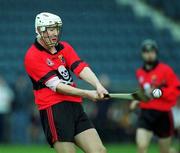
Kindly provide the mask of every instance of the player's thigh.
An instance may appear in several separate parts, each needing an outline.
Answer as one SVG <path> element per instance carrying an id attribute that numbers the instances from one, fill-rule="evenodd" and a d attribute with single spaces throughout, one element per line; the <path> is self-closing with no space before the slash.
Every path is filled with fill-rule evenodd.
<path id="1" fill-rule="evenodd" d="M 86 130 L 80 133 L 75 136 L 75 142 L 77 145 L 78 146 L 86 153 L 106 153 L 106 150 L 97 132 L 94 128 L 93 128 Z"/>
<path id="2" fill-rule="evenodd" d="M 160 138 L 166 138 L 171 137 L 174 133 L 174 127 L 172 113 L 171 111 L 167 112 L 160 112 L 159 115 L 160 113 L 159 117 L 160 116 L 157 121 L 155 125 L 156 125 L 154 129 L 154 133 Z"/>
<path id="3" fill-rule="evenodd" d="M 74 143 L 70 142 L 60 142 L 58 141 L 54 143 L 54 147 L 57 153 L 76 153 L 76 151 Z"/>
<path id="4" fill-rule="evenodd" d="M 144 147 L 148 147 L 149 144 L 153 135 L 154 134 L 150 131 L 146 129 L 142 128 L 138 128 L 136 131 L 136 142 L 138 146 L 144 148 Z"/>
<path id="5" fill-rule="evenodd" d="M 168 138 L 160 138 L 158 141 L 159 145 L 160 153 L 169 153 L 171 142 L 171 137 L 166 137 Z"/>

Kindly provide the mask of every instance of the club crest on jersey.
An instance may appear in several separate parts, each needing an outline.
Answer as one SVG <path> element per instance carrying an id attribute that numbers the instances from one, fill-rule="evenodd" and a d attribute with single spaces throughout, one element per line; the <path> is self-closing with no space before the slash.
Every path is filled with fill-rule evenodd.
<path id="1" fill-rule="evenodd" d="M 46 61 L 46 62 L 48 66 L 53 66 L 54 64 L 53 60 L 52 62 L 48 57 Z"/>
<path id="2" fill-rule="evenodd" d="M 156 82 L 157 78 L 157 76 L 156 75 L 152 75 L 151 80 L 152 78 L 152 82 Z"/>
<path id="3" fill-rule="evenodd" d="M 65 65 L 65 60 L 62 54 L 61 53 L 58 57 L 63 65 L 64 63 Z"/>

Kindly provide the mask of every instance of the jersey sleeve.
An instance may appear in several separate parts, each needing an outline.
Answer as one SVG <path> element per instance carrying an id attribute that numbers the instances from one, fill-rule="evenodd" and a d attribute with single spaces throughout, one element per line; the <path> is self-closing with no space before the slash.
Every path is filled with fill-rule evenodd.
<path id="1" fill-rule="evenodd" d="M 177 97 L 179 94 L 180 81 L 179 80 L 175 73 L 171 67 L 167 66 L 166 71 L 166 82 L 165 86 L 162 86 L 161 89 L 163 94 L 162 97 L 163 99 L 170 100 L 170 101 L 173 100 L 173 101 L 177 99 Z"/>
<path id="2" fill-rule="evenodd" d="M 34 58 L 30 57 L 25 59 L 25 68 L 28 74 L 31 78 L 34 81 L 38 83 L 40 83 L 44 85 L 45 85 L 46 82 L 50 79 L 55 76 L 57 76 L 57 72 L 55 70 L 51 69 L 51 67 L 47 64 L 46 60 L 44 60 L 40 57 L 36 56 L 38 57 L 32 57 Z"/>
<path id="3" fill-rule="evenodd" d="M 88 67 L 88 64 L 84 61 L 80 59 L 80 58 L 72 47 L 68 43 L 64 42 L 63 41 L 64 48 L 65 46 L 64 57 L 67 63 L 67 65 L 75 75 L 79 77 L 80 72 L 85 68 L 83 67 Z"/>

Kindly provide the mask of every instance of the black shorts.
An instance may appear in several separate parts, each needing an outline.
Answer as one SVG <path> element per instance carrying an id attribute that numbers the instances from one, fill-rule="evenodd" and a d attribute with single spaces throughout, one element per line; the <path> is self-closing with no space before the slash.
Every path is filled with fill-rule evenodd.
<path id="1" fill-rule="evenodd" d="M 173 120 L 171 111 L 165 112 L 154 110 L 150 109 L 152 110 L 142 109 L 139 115 L 138 122 L 138 128 L 143 128 L 151 131 L 160 138 L 165 138 L 173 135 L 174 129 Z"/>
<path id="2" fill-rule="evenodd" d="M 44 132 L 47 140 L 49 144 L 53 147 L 53 145 L 56 141 L 65 142 L 74 142 L 74 136 L 88 129 L 93 128 L 94 128 L 93 124 L 91 122 L 84 111 L 82 106 L 80 103 L 70 102 L 61 102 L 59 103 L 54 105 L 43 110 L 40 110 L 40 116 Z"/>

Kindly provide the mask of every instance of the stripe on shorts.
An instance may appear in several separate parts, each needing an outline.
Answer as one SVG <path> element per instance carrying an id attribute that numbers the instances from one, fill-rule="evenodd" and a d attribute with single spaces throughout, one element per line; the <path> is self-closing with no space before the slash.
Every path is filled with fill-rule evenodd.
<path id="1" fill-rule="evenodd" d="M 169 119 L 170 123 L 170 129 L 169 133 L 171 136 L 174 132 L 174 126 L 173 119 L 172 112 L 171 110 L 168 114 Z"/>
<path id="2" fill-rule="evenodd" d="M 53 108 L 49 107 L 46 109 L 47 113 L 48 121 L 51 133 L 52 137 L 52 143 L 55 143 L 53 142 L 58 141 L 57 131 L 56 130 L 55 126 L 54 119 L 52 111 L 52 109 Z"/>

